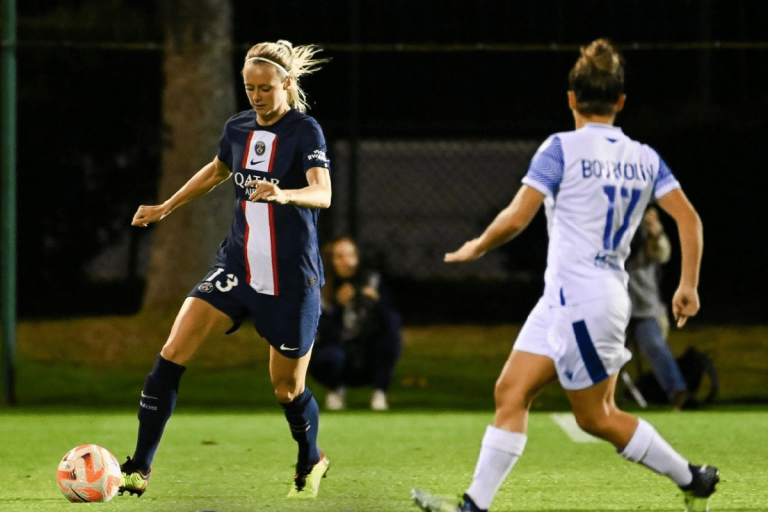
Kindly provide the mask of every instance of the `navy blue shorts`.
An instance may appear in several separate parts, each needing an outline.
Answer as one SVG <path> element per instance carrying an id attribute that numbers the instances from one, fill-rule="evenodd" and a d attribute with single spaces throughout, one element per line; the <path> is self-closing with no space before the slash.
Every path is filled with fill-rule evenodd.
<path id="1" fill-rule="evenodd" d="M 234 325 L 228 330 L 227 334 L 237 331 L 246 319 L 251 318 L 258 334 L 283 355 L 288 358 L 297 359 L 307 354 L 312 347 L 316 334 L 321 310 L 320 295 L 320 288 L 316 285 L 307 289 L 303 294 L 278 296 L 267 295 L 258 293 L 240 276 L 219 265 L 213 267 L 206 276 L 188 295 L 205 301 L 232 318 Z"/>

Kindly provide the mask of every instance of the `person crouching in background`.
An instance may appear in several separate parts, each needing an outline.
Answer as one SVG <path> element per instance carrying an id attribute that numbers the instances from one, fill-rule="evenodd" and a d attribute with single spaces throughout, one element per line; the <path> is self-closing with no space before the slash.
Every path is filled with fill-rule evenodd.
<path id="1" fill-rule="evenodd" d="M 330 410 L 340 410 L 346 408 L 346 388 L 351 387 L 371 386 L 373 389 L 370 402 L 371 409 L 381 411 L 389 409 L 387 391 L 400 355 L 402 346 L 401 319 L 381 281 L 381 274 L 377 271 L 361 268 L 357 244 L 350 237 L 340 237 L 326 244 L 323 249 L 326 283 L 322 291 L 322 311 L 315 345 L 309 368 L 310 375 L 329 390 L 326 396 L 325 407 Z"/>

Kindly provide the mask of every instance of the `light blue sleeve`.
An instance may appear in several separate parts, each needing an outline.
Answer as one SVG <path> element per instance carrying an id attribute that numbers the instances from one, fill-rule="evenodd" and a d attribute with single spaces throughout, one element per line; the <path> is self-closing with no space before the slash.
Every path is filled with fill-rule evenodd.
<path id="1" fill-rule="evenodd" d="M 554 195 L 562 180 L 564 171 L 564 159 L 561 138 L 556 135 L 551 135 L 540 147 L 532 159 L 527 172 L 522 181 L 525 184 L 533 188 L 546 195 Z"/>
<path id="2" fill-rule="evenodd" d="M 653 192 L 654 198 L 658 200 L 659 199 L 673 190 L 681 188 L 681 186 L 664 160 L 659 155 L 659 166 Z"/>

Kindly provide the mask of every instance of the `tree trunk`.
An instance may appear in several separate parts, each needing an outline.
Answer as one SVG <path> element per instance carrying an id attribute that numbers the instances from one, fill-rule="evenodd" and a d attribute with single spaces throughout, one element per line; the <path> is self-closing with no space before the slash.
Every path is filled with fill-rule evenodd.
<path id="1" fill-rule="evenodd" d="M 234 113 L 235 105 L 232 59 L 232 38 L 231 6 L 229 0 L 172 0 L 167 3 L 167 29 L 164 68 L 165 86 L 163 96 L 163 114 L 164 132 L 161 179 L 159 184 L 158 203 L 166 200 L 182 186 L 190 177 L 217 155 L 220 136 L 225 122 Z M 186 295 L 203 276 L 211 264 L 217 247 L 226 234 L 232 215 L 233 192 L 228 181 L 210 193 L 179 208 L 156 225 L 154 233 L 143 303 L 143 311 L 163 312 L 178 308 Z"/>

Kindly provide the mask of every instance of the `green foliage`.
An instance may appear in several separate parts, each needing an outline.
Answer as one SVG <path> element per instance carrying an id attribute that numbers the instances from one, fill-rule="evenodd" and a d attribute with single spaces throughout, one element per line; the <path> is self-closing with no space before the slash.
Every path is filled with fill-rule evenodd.
<path id="1" fill-rule="evenodd" d="M 155 461 L 150 487 L 142 498 L 119 496 L 103 508 L 118 511 L 188 512 L 192 511 L 249 512 L 258 510 L 332 512 L 386 512 L 416 510 L 410 503 L 409 490 L 417 486 L 448 496 L 460 495 L 469 485 L 484 428 L 492 418 L 490 412 L 462 413 L 374 413 L 366 411 L 325 414 L 321 418 L 320 443 L 333 463 L 327 479 L 322 482 L 319 499 L 306 502 L 288 501 L 285 497 L 292 479 L 295 447 L 281 413 L 177 413 L 170 421 Z M 616 511 L 633 510 L 680 511 L 683 497 L 670 481 L 622 458 L 607 444 L 573 443 L 546 413 L 531 414 L 527 451 L 501 489 L 494 503 L 494 512 L 533 511 Z M 0 511 L 56 511 L 66 507 L 89 507 L 68 504 L 55 484 L 55 471 L 59 460 L 70 448 L 85 442 L 102 444 L 122 459 L 132 452 L 138 422 L 132 413 L 80 413 L 73 407 L 70 413 L 25 409 L 0 412 Z M 715 464 L 721 469 L 722 481 L 711 503 L 716 511 L 757 511 L 768 502 L 768 472 L 765 465 L 768 413 L 760 410 L 736 411 L 725 409 L 720 411 L 644 414 L 666 439 L 694 462 Z"/>

